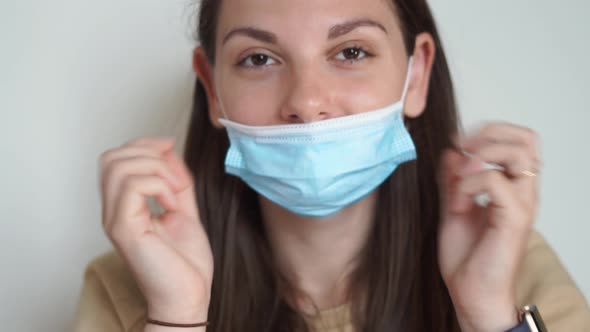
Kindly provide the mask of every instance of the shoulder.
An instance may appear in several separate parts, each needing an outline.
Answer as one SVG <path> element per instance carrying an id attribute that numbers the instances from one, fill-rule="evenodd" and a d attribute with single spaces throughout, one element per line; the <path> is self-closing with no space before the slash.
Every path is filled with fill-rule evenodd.
<path id="1" fill-rule="evenodd" d="M 83 320 L 88 321 L 89 317 L 103 316 L 99 324 L 104 324 L 109 320 L 116 324 L 125 331 L 133 331 L 145 317 L 146 311 L 146 305 L 145 300 L 133 276 L 126 263 L 115 250 L 110 250 L 99 255 L 90 260 L 85 269 L 83 287 L 77 317 L 77 325 L 84 324 Z M 90 311 L 85 315 L 82 311 Z"/>
<path id="2" fill-rule="evenodd" d="M 533 229 L 528 242 L 526 252 L 517 281 L 517 297 L 518 305 L 535 304 L 539 309 L 548 329 L 552 331 L 590 331 L 590 310 L 585 298 L 552 248 L 539 231 Z"/>

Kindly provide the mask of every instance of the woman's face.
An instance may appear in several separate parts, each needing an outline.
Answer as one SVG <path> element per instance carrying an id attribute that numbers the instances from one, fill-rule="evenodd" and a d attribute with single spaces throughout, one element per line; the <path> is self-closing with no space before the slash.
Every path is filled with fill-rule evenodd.
<path id="1" fill-rule="evenodd" d="M 214 124 L 218 126 L 217 118 L 224 116 L 223 110 L 230 120 L 249 125 L 269 125 L 293 123 L 305 123 L 374 110 L 396 102 L 401 98 L 409 57 L 404 46 L 398 20 L 387 0 L 223 0 L 217 28 L 215 65 L 211 68 L 211 79 L 208 85 L 208 94 L 218 102 L 211 103 L 210 115 Z"/>

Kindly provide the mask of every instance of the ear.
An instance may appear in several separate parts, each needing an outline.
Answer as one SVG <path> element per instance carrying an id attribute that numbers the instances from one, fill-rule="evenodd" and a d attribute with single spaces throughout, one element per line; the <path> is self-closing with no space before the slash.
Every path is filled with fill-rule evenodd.
<path id="1" fill-rule="evenodd" d="M 219 128 L 223 127 L 218 120 L 222 115 L 213 78 L 212 66 L 207 59 L 204 49 L 199 46 L 194 49 L 193 54 L 193 59 L 192 63 L 193 69 L 199 81 L 204 86 L 207 97 L 209 117 L 211 122 L 214 127 Z"/>
<path id="2" fill-rule="evenodd" d="M 429 33 L 423 32 L 416 37 L 411 76 L 406 98 L 404 110 L 404 115 L 410 118 L 415 118 L 421 115 L 424 111 L 426 106 L 431 73 L 435 55 L 435 44 L 432 37 Z"/>

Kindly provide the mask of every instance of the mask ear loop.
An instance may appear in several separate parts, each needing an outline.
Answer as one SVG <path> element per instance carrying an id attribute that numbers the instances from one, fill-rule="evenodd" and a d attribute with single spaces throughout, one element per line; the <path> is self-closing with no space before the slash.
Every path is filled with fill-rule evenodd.
<path id="1" fill-rule="evenodd" d="M 413 56 L 410 56 L 408 63 L 408 69 L 407 67 L 406 77 L 402 94 L 401 102 L 402 104 L 402 110 L 405 109 L 405 102 L 409 86 L 411 76 L 413 61 Z M 408 122 L 404 120 L 404 124 L 408 132 L 410 131 L 410 127 Z M 402 113 L 402 118 L 404 118 L 403 114 L 403 110 Z"/>
<path id="2" fill-rule="evenodd" d="M 219 95 L 219 91 L 220 91 L 217 87 L 217 85 L 215 85 L 216 90 L 217 94 L 217 100 L 221 111 L 223 115 L 224 119 L 230 121 L 229 118 L 226 113 L 222 103 L 221 98 Z M 218 120 L 220 119 L 222 118 L 218 118 Z"/>
<path id="3" fill-rule="evenodd" d="M 406 76 L 403 89 L 401 101 L 402 101 L 402 105 L 406 106 L 405 105 L 405 101 L 407 94 L 409 86 L 411 76 L 413 61 L 413 56 L 410 56 L 408 63 L 408 67 L 407 69 Z"/>

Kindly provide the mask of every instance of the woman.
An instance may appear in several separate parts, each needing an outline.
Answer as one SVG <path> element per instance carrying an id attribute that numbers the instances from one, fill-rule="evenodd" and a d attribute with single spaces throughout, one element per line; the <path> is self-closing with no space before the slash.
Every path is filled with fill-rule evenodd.
<path id="1" fill-rule="evenodd" d="M 539 153 L 535 134 L 529 129 L 506 123 L 490 123 L 471 135 L 460 136 L 451 80 L 441 43 L 428 6 L 421 0 L 303 0 L 202 0 L 198 33 L 202 44 L 194 50 L 193 65 L 198 78 L 183 159 L 175 155 L 172 140 L 152 138 L 136 139 L 100 155 L 104 227 L 116 250 L 94 260 L 87 268 L 76 324 L 77 331 L 325 331 L 516 331 L 523 328 L 515 309 L 529 303 L 538 305 L 549 331 L 582 331 L 590 326 L 590 316 L 586 302 L 547 244 L 532 228 L 537 210 Z M 144 198 L 154 195 L 167 212 L 159 216 L 151 216 Z"/>

